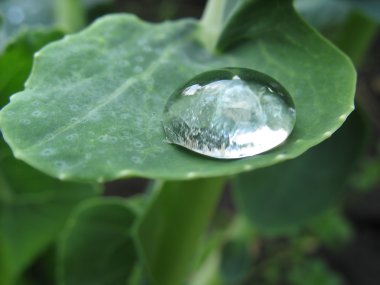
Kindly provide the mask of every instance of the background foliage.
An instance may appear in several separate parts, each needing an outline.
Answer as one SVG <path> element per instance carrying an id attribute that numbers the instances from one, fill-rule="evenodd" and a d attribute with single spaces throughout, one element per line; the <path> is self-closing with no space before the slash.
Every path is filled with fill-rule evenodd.
<path id="1" fill-rule="evenodd" d="M 77 35 L 63 36 L 80 30 L 105 13 L 127 11 L 154 22 L 186 16 L 200 17 L 205 1 L 136 1 L 82 0 L 28 1 L 7 0 L 0 2 L 0 92 L 1 128 L 16 157 L 57 178 L 91 183 L 63 182 L 46 175 L 15 159 L 6 143 L 0 140 L 0 284 L 18 284 L 165 284 L 216 285 L 277 284 L 378 284 L 377 271 L 376 236 L 373 227 L 379 221 L 367 218 L 378 215 L 375 190 L 380 178 L 378 100 L 372 94 L 380 90 L 378 80 L 369 70 L 376 55 L 364 57 L 376 33 L 380 12 L 378 1 L 295 1 L 295 7 L 307 21 L 343 50 L 362 71 L 356 96 L 357 110 L 334 135 L 352 109 L 355 74 L 348 59 L 306 24 L 292 9 L 290 1 L 229 1 L 216 20 L 217 1 L 211 1 L 200 23 L 190 19 L 153 25 L 130 16 L 106 16 Z M 159 118 L 163 104 L 177 84 L 204 70 L 227 65 L 250 67 L 266 72 L 284 83 L 294 97 L 299 116 L 294 134 L 285 145 L 267 154 L 227 163 L 203 158 L 162 143 Z M 148 178 L 190 179 L 225 175 L 229 177 L 187 181 L 149 181 L 131 179 L 106 184 L 102 182 L 136 175 Z M 73 112 L 82 112 L 89 120 L 73 121 Z M 13 103 L 4 108 L 12 94 L 23 90 L 26 81 L 26 90 L 11 99 Z M 281 162 L 299 155 L 331 135 L 333 136 L 292 160 Z M 53 137 L 47 137 L 51 128 L 58 130 Z M 355 258 L 364 254 L 359 265 Z M 218 55 L 209 51 L 217 47 Z M 27 81 L 33 63 L 33 74 Z M 219 200 L 223 184 L 225 192 Z M 166 36 L 159 40 L 159 32 Z"/>

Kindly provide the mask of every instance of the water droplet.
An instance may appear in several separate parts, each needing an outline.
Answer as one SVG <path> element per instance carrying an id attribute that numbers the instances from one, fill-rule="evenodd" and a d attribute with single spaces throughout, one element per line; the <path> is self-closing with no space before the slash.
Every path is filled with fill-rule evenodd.
<path id="1" fill-rule="evenodd" d="M 103 135 L 102 134 L 99 138 L 99 141 L 106 143 L 110 143 L 109 142 L 113 143 L 117 142 L 117 137 L 111 136 L 107 134 Z"/>
<path id="2" fill-rule="evenodd" d="M 141 73 L 143 70 L 144 69 L 140 66 L 135 66 L 133 69 L 134 72 L 137 73 Z"/>
<path id="3" fill-rule="evenodd" d="M 132 156 L 131 159 L 133 163 L 137 164 L 141 164 L 142 163 L 142 159 L 140 157 L 136 156 Z"/>
<path id="4" fill-rule="evenodd" d="M 71 105 L 70 106 L 70 110 L 73 111 L 78 111 L 80 109 L 78 105 L 73 104 Z"/>
<path id="5" fill-rule="evenodd" d="M 126 60 L 124 60 L 120 62 L 120 65 L 124 67 L 130 66 L 130 62 Z"/>
<path id="6" fill-rule="evenodd" d="M 142 56 L 137 56 L 136 59 L 136 61 L 141 63 L 142 62 L 144 61 L 144 57 Z"/>
<path id="7" fill-rule="evenodd" d="M 289 94 L 281 84 L 272 78 L 262 73 L 253 70 L 242 68 L 226 68 L 203 73 L 195 77 L 174 92 L 166 104 L 163 116 L 163 128 L 169 141 L 201 154 L 217 158 L 230 159 L 251 156 L 267 151 L 283 143 L 293 130 L 296 115 L 293 102 Z"/>
<path id="8" fill-rule="evenodd" d="M 31 123 L 32 122 L 28 119 L 21 119 L 20 122 L 22 125 L 30 125 Z"/>
<path id="9" fill-rule="evenodd" d="M 141 148 L 145 145 L 140 141 L 136 141 L 132 144 L 137 148 Z"/>
<path id="10" fill-rule="evenodd" d="M 153 50 L 152 47 L 148 46 L 143 46 L 143 51 L 147 52 L 151 52 Z"/>
<path id="11" fill-rule="evenodd" d="M 47 149 L 42 150 L 41 155 L 44 156 L 50 156 L 54 154 L 55 154 L 55 150 L 50 148 L 45 148 Z"/>
<path id="12" fill-rule="evenodd" d="M 73 124 L 75 124 L 79 122 L 79 118 L 74 117 L 70 119 L 70 123 Z"/>
<path id="13" fill-rule="evenodd" d="M 66 166 L 67 166 L 65 161 L 55 161 L 54 164 L 54 166 L 61 169 L 66 168 Z"/>
<path id="14" fill-rule="evenodd" d="M 50 133 L 46 135 L 44 139 L 49 140 L 53 139 L 54 137 L 54 135 Z"/>
<path id="15" fill-rule="evenodd" d="M 91 112 L 88 116 L 88 121 L 96 122 L 100 120 L 101 120 L 101 115 L 99 113 L 95 112 Z"/>
<path id="16" fill-rule="evenodd" d="M 144 46 L 147 42 L 147 40 L 143 38 L 140 38 L 137 42 L 139 46 Z"/>
<path id="17" fill-rule="evenodd" d="M 42 112 L 38 110 L 36 110 L 32 112 L 32 116 L 35 117 L 41 117 L 42 116 Z"/>
<path id="18" fill-rule="evenodd" d="M 74 133 L 72 134 L 70 134 L 65 137 L 66 139 L 66 140 L 70 141 L 74 141 L 75 140 L 78 138 L 78 134 Z"/>

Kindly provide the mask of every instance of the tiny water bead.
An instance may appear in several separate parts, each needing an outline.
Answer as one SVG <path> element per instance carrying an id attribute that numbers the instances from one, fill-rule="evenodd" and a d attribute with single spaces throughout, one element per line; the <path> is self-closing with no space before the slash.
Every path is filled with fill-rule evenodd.
<path id="1" fill-rule="evenodd" d="M 269 150 L 279 145 L 285 141 L 292 131 L 296 120 L 296 114 L 292 98 L 283 86 L 274 79 L 260 72 L 244 68 L 224 68 L 199 74 L 173 93 L 168 100 L 164 110 L 163 119 L 163 127 L 168 141 L 207 156 L 224 159 L 233 159 L 255 155 Z"/>

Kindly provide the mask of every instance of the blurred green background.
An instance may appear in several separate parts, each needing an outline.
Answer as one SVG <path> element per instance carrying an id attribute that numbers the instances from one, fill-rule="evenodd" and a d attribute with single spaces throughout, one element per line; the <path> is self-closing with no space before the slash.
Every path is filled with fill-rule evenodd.
<path id="1" fill-rule="evenodd" d="M 334 137 L 345 145 L 363 148 L 348 181 L 335 197 L 326 196 L 324 201 L 329 201 L 329 207 L 318 215 L 306 214 L 301 225 L 285 227 L 292 222 L 292 215 L 299 216 L 301 212 L 293 211 L 291 201 L 287 202 L 287 193 L 273 193 L 280 201 L 268 197 L 265 187 L 276 187 L 266 182 L 271 180 L 271 173 L 257 171 L 255 179 L 263 182 L 262 192 L 256 192 L 252 200 L 258 201 L 252 210 L 257 227 L 248 226 L 245 219 L 238 215 L 233 191 L 240 186 L 233 183 L 227 185 L 211 226 L 210 234 L 200 255 L 200 263 L 213 265 L 213 258 L 221 258 L 220 269 L 223 284 L 298 285 L 376 285 L 380 284 L 380 51 L 380 38 L 377 27 L 378 5 L 361 6 L 357 0 L 348 10 L 346 1 L 296 1 L 296 6 L 304 17 L 327 37 L 344 49 L 350 49 L 341 31 L 358 29 L 362 36 L 363 45 L 359 51 L 345 50 L 351 54 L 358 68 L 357 109 L 347 122 L 359 130 L 354 137 L 343 136 L 345 125 Z M 70 186 L 73 195 L 60 197 L 59 190 L 66 191 L 66 185 L 53 179 L 47 178 L 20 162 L 14 162 L 9 150 L 1 140 L 0 145 L 0 192 L 4 202 L 0 203 L 0 242 L 4 241 L 0 247 L 0 276 L 2 268 L 13 267 L 21 271 L 15 284 L 55 284 L 55 243 L 57 234 L 71 212 L 81 201 L 94 196 L 101 191 L 98 186 L 87 186 L 78 191 Z M 104 0 L 82 0 L 69 9 L 59 0 L 0 0 L 0 107 L 7 103 L 9 95 L 22 89 L 31 67 L 33 53 L 49 42 L 61 38 L 64 34 L 79 30 L 98 17 L 109 13 L 124 12 L 133 13 L 148 21 L 160 21 L 185 17 L 200 18 L 205 4 L 203 0 L 142 0 L 138 1 Z M 150 181 L 142 179 L 131 179 L 106 184 L 102 196 L 130 197 L 143 193 Z M 25 167 L 29 176 L 13 177 L 15 192 L 9 196 L 6 192 L 7 185 L 2 184 L 1 173 L 22 172 Z M 288 213 L 280 221 L 273 219 L 260 208 L 260 202 L 269 208 L 280 207 Z M 49 199 L 35 203 L 31 194 L 37 188 L 50 188 L 54 190 Z M 7 246 L 18 247 L 18 254 L 7 260 Z M 265 229 L 265 225 L 274 221 L 280 224 L 278 232 Z M 35 224 L 35 219 L 40 219 L 35 227 L 20 231 L 18 225 L 25 223 Z M 279 165 L 273 168 L 274 173 L 290 171 L 288 165 Z M 328 142 L 321 145 L 332 153 L 336 151 L 336 145 Z M 40 244 L 37 250 L 23 245 L 26 240 Z M 303 184 L 303 177 L 289 184 L 289 188 L 303 188 L 294 184 Z M 68 24 L 64 17 L 77 13 L 76 20 Z M 316 165 L 321 168 L 328 167 L 322 158 Z M 22 196 L 22 202 L 12 203 L 14 196 Z M 359 137 L 366 137 L 365 145 L 354 140 Z M 301 213 L 314 210 L 305 204 Z M 33 259 L 23 258 L 32 251 Z M 299 192 L 299 196 L 313 194 L 308 192 Z M 361 19 L 361 26 L 354 22 L 357 18 Z M 220 239 L 224 240 L 221 249 L 216 246 L 221 244 Z M 197 278 L 196 273 L 193 279 L 195 285 Z M 41 217 L 47 220 L 41 223 Z M 337 167 L 344 168 L 344 163 Z"/>

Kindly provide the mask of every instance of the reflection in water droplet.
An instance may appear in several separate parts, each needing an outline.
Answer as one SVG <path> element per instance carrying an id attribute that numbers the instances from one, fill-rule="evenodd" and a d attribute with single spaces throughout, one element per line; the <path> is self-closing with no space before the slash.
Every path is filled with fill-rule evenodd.
<path id="1" fill-rule="evenodd" d="M 243 68 L 226 68 L 203 73 L 195 77 L 174 93 L 169 99 L 165 107 L 163 118 L 163 127 L 169 141 L 182 146 L 198 153 L 217 158 L 230 159 L 251 156 L 270 150 L 284 142 L 293 129 L 296 115 L 293 102 L 287 91 L 275 79 L 256 71 Z"/>

